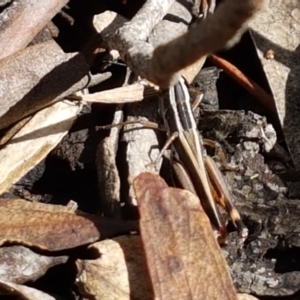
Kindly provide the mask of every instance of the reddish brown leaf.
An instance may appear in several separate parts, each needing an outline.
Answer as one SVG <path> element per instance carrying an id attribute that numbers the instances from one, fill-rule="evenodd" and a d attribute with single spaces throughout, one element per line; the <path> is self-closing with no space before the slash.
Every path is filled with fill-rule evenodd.
<path id="1" fill-rule="evenodd" d="M 47 204 L 34 203 L 16 199 L 0 199 L 0 245 L 6 242 L 15 242 L 52 251 L 67 249 L 94 242 L 100 238 L 104 238 L 137 229 L 135 223 L 103 218 L 96 216 L 80 213 L 79 212 L 73 213 L 71 208 Z"/>
<path id="2" fill-rule="evenodd" d="M 202 208 L 199 199 L 193 194 L 184 190 L 173 188 L 169 188 L 162 178 L 151 173 L 141 173 L 134 181 L 134 187 L 137 198 L 141 218 L 140 223 L 140 229 L 146 254 L 148 266 L 156 299 L 185 299 L 236 300 L 237 296 L 227 269 L 227 266 L 214 235 L 208 218 Z"/>

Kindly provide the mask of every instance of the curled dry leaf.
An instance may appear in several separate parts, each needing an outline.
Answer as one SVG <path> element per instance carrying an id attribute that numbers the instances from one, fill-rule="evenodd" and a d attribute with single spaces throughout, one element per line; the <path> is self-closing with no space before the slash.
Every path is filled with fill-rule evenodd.
<path id="1" fill-rule="evenodd" d="M 88 295 L 96 300 L 123 300 L 138 299 L 149 300 L 154 299 L 149 276 L 147 272 L 145 257 L 141 240 L 139 236 L 122 236 L 117 238 L 96 243 L 88 248 L 95 250 L 99 255 L 99 259 L 89 260 L 78 260 L 76 263 L 78 270 L 77 283 L 80 292 L 83 296 Z"/>
<path id="2" fill-rule="evenodd" d="M 13 246 L 9 247 L 4 247 L 0 248 L 0 280 L 8 282 L 11 282 L 20 284 L 29 281 L 34 281 L 44 275 L 48 269 L 56 265 L 61 264 L 66 262 L 68 258 L 67 256 L 46 256 L 38 254 L 27 248 L 22 246 Z"/>
<path id="3" fill-rule="evenodd" d="M 20 243 L 25 245 L 32 246 L 51 251 L 55 251 L 73 248 L 82 245 L 94 242 L 101 238 L 111 237 L 121 233 L 137 230 L 135 222 L 109 219 L 99 217 L 78 212 L 72 212 L 73 208 L 63 208 L 59 206 L 49 204 L 33 203 L 18 199 L 0 199 L 0 245 L 6 242 Z"/>
<path id="4" fill-rule="evenodd" d="M 4 294 L 8 296 L 14 295 L 19 297 L 16 299 L 27 300 L 42 300 L 40 299 L 47 300 L 56 300 L 55 298 L 45 293 L 30 287 L 25 286 L 9 282 L 1 281 L 0 282 L 0 294 L 2 295 Z"/>
<path id="5" fill-rule="evenodd" d="M 212 230 L 210 222 L 202 208 L 199 199 L 193 194 L 187 191 L 175 188 L 169 188 L 162 178 L 151 173 L 141 173 L 134 181 L 134 188 L 137 198 L 140 215 L 140 228 L 148 266 L 156 299 L 211 299 L 224 299 L 229 300 L 237 299 L 237 295 L 233 286 L 226 264 Z"/>

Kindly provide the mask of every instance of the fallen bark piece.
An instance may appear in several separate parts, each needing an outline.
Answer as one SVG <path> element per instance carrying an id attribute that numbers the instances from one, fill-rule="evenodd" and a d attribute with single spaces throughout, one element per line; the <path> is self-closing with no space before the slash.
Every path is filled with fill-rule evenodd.
<path id="1" fill-rule="evenodd" d="M 1 281 L 0 282 L 0 294 L 2 295 L 4 294 L 8 296 L 12 296 L 13 295 L 18 296 L 18 299 L 25 300 L 42 300 L 40 299 L 47 300 L 57 300 L 57 298 L 55 298 L 45 293 L 33 288 L 9 282 Z"/>
<path id="2" fill-rule="evenodd" d="M 0 280 L 4 281 L 9 282 L 20 284 L 30 281 L 34 281 L 41 277 L 45 274 L 48 269 L 56 265 L 65 263 L 68 259 L 68 256 L 46 256 L 38 254 L 27 248 L 22 246 L 13 246 L 9 247 L 4 247 L 0 248 Z"/>
<path id="3" fill-rule="evenodd" d="M 132 221 L 125 221 L 102 218 L 98 216 L 85 214 L 78 212 L 72 212 L 72 208 L 62 209 L 59 207 L 54 209 L 55 205 L 47 204 L 41 205 L 41 203 L 33 203 L 18 199 L 0 199 L 0 245 L 9 242 L 24 244 L 24 245 L 37 247 L 44 250 L 55 251 L 68 249 L 94 242 L 101 238 L 105 238 L 114 236 L 120 233 L 124 233 L 137 230 L 136 222 Z"/>
<path id="4" fill-rule="evenodd" d="M 0 13 L 0 49 L 3 49 L 0 53 L 0 59 L 10 55 L 26 47 L 32 40 L 53 17 L 58 13 L 61 8 L 67 4 L 68 0 L 58 0 L 42 2 L 43 1 L 27 0 L 16 0 L 18 1 L 13 1 Z"/>
<path id="5" fill-rule="evenodd" d="M 0 160 L 2 166 L 0 170 L 0 194 L 4 193 L 10 188 L 12 184 L 16 182 L 26 174 L 30 170 L 46 157 L 49 152 L 57 146 L 57 145 L 68 132 L 77 116 L 80 110 L 80 106 L 67 101 L 65 102 L 59 102 L 38 112 L 0 151 Z"/>
<path id="6" fill-rule="evenodd" d="M 156 299 L 195 299 L 199 300 L 203 299 L 226 299 L 231 300 L 238 298 L 228 271 L 226 262 L 215 239 L 209 219 L 202 208 L 199 199 L 193 194 L 184 190 L 173 188 L 169 188 L 162 178 L 152 173 L 142 173 L 135 179 L 133 184 L 137 199 L 140 215 L 140 230 L 146 255 L 147 263 L 151 278 Z"/>
<path id="7" fill-rule="evenodd" d="M 82 296 L 91 296 L 96 300 L 101 300 L 105 299 L 114 300 L 124 300 L 137 299 L 150 300 L 154 299 L 149 276 L 146 265 L 142 242 L 139 236 L 122 236 L 117 238 L 96 243 L 88 248 L 95 251 L 99 254 L 99 258 L 91 260 L 77 260 L 76 264 L 78 272 L 76 283 Z"/>

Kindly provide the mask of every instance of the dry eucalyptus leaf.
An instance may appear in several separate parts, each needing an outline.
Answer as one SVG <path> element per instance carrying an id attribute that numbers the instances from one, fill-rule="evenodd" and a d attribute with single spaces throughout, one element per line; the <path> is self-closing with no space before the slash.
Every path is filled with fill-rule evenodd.
<path id="1" fill-rule="evenodd" d="M 140 216 L 140 229 L 150 274 L 156 299 L 195 299 L 199 300 L 203 299 L 226 299 L 231 300 L 238 298 L 228 271 L 226 263 L 219 246 L 214 236 L 210 222 L 201 205 L 198 197 L 187 191 L 169 187 L 160 176 L 150 173 L 142 173 L 135 179 L 133 184 L 137 199 Z"/>
<path id="2" fill-rule="evenodd" d="M 139 236 L 122 236 L 117 238 L 96 243 L 88 247 L 99 253 L 99 257 L 95 260 L 78 260 L 76 263 L 78 270 L 77 283 L 80 292 L 83 296 L 88 295 L 96 300 L 127 300 L 134 299 L 153 300 L 153 294 L 150 279 L 147 271 L 144 252 L 142 242 Z"/>
<path id="3" fill-rule="evenodd" d="M 57 145 L 68 132 L 77 116 L 80 110 L 79 106 L 71 103 L 63 102 L 58 102 L 36 113 L 20 131 L 1 149 L 0 154 L 1 167 L 0 172 L 0 194 L 4 193 L 10 188 L 12 184 L 16 182 L 26 174 L 30 170 L 45 158 L 50 151 Z"/>
<path id="4" fill-rule="evenodd" d="M 42 300 L 40 299 L 47 300 L 56 300 L 55 298 L 45 293 L 30 287 L 25 286 L 9 282 L 1 281 L 0 282 L 0 295 L 4 294 L 8 296 L 12 296 L 13 295 L 18 296 L 18 299 L 23 300 Z"/>
<path id="5" fill-rule="evenodd" d="M 0 280 L 19 284 L 30 281 L 34 281 L 44 275 L 48 269 L 56 265 L 65 263 L 69 257 L 65 256 L 46 256 L 38 254 L 27 248 L 22 246 L 13 246 L 9 247 L 0 247 Z"/>
<path id="6" fill-rule="evenodd" d="M 300 136 L 299 132 L 300 124 L 299 114 L 300 72 L 300 34 L 300 8 L 299 1 L 291 0 L 280 1 L 270 0 L 265 10 L 258 14 L 251 24 L 253 37 L 267 78 L 276 103 L 278 113 L 286 140 L 288 146 L 297 169 L 300 169 Z"/>
<path id="7" fill-rule="evenodd" d="M 44 250 L 55 251 L 73 248 L 82 245 L 94 242 L 101 238 L 105 238 L 114 236 L 118 234 L 136 230 L 136 224 L 132 221 L 127 221 L 108 219 L 97 216 L 85 214 L 78 212 L 72 213 L 54 205 L 29 202 L 24 200 L 4 199 L 0 199 L 0 245 L 6 242 L 12 242 L 37 247 Z"/>

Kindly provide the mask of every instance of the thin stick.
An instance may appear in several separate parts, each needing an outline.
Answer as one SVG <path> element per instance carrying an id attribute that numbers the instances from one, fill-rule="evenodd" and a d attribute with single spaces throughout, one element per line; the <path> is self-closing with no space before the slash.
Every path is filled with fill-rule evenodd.
<path id="1" fill-rule="evenodd" d="M 258 99 L 260 103 L 273 112 L 277 112 L 274 99 L 272 95 L 268 93 L 254 81 L 249 78 L 236 67 L 229 62 L 224 59 L 219 57 L 216 55 L 211 55 L 209 58 L 211 62 L 215 64 L 218 67 L 223 69 L 226 74 L 232 78 L 242 86 L 252 95 Z"/>

